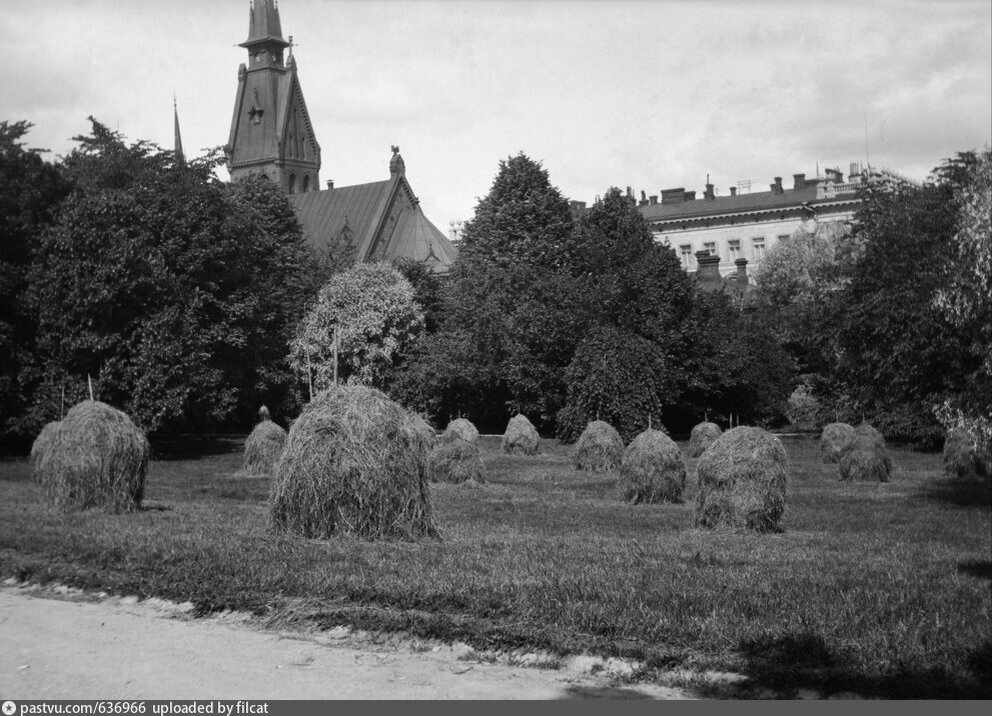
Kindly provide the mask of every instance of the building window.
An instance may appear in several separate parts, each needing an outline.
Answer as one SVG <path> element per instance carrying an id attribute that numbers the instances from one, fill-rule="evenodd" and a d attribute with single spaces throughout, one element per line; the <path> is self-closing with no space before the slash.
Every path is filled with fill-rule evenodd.
<path id="1" fill-rule="evenodd" d="M 679 245 L 679 252 L 682 264 L 685 269 L 690 269 L 692 266 L 693 253 L 691 244 Z"/>
<path id="2" fill-rule="evenodd" d="M 296 179 L 295 174 L 291 173 L 288 180 L 288 193 L 291 194 L 295 193 L 295 189 Z"/>
<path id="3" fill-rule="evenodd" d="M 784 234 L 782 235 L 778 235 L 777 237 L 777 241 L 780 242 L 788 240 L 791 236 L 788 234 Z"/>
<path id="4" fill-rule="evenodd" d="M 309 186 L 310 182 L 309 179 L 309 175 L 304 175 L 302 185 L 302 190 L 304 193 L 309 191 Z"/>
<path id="5" fill-rule="evenodd" d="M 752 239 L 753 257 L 755 262 L 761 261 L 763 259 L 765 251 L 765 244 L 764 237 L 756 237 Z"/>
<path id="6" fill-rule="evenodd" d="M 711 255 L 717 255 L 716 242 L 705 242 L 703 245 L 704 250 L 705 250 Z"/>
<path id="7" fill-rule="evenodd" d="M 730 260 L 734 261 L 742 257 L 740 239 L 730 239 L 728 242 L 728 251 Z"/>

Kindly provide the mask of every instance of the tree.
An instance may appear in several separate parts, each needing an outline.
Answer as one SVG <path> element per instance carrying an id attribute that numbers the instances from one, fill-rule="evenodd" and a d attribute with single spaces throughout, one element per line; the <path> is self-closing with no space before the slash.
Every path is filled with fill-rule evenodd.
<path id="1" fill-rule="evenodd" d="M 142 142 L 130 145 L 94 120 L 94 132 L 65 160 L 67 175 L 78 180 L 49 231 L 43 236 L 31 275 L 31 300 L 39 322 L 38 361 L 25 372 L 25 382 L 33 385 L 32 407 L 23 417 L 23 424 L 36 426 L 48 419 L 63 390 L 77 397 L 91 375 L 99 398 L 122 408 L 147 430 L 207 429 L 254 412 L 260 399 L 276 402 L 288 398 L 288 368 L 283 361 L 286 341 L 307 297 L 311 258 L 287 200 L 260 178 L 229 186 L 212 178 L 213 158 L 177 166 L 173 155 Z"/>
<path id="2" fill-rule="evenodd" d="M 308 382 L 312 379 L 314 392 L 332 386 L 336 370 L 340 371 L 339 378 L 379 387 L 388 368 L 423 326 L 423 312 L 415 301 L 413 287 L 395 268 L 385 263 L 361 263 L 332 277 L 319 293 L 316 302 L 303 319 L 296 336 L 291 342 L 289 359 L 294 370 Z M 335 363 L 335 333 L 337 338 L 337 354 Z"/>
<path id="3" fill-rule="evenodd" d="M 0 255 L 0 435 L 9 435 L 17 418 L 25 408 L 25 399 L 18 378 L 25 365 L 29 363 L 35 340 L 36 324 L 26 307 L 24 295 L 28 286 L 27 275 L 40 234 L 51 221 L 59 204 L 68 192 L 68 187 L 55 166 L 42 160 L 45 150 L 25 147 L 23 139 L 33 125 L 26 121 L 8 122 L 3 120 L 0 124 Z"/>

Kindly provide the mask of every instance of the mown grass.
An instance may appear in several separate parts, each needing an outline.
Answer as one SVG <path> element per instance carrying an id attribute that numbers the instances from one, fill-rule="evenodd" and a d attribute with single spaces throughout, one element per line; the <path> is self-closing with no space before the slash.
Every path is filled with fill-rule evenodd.
<path id="1" fill-rule="evenodd" d="M 62 516 L 44 505 L 25 460 L 0 463 L 0 575 L 129 594 L 193 601 L 202 613 L 229 608 L 249 610 L 279 623 L 409 631 L 420 636 L 461 639 L 481 648 L 542 648 L 561 654 L 583 651 L 636 658 L 647 664 L 640 677 L 658 677 L 682 668 L 738 670 L 751 677 L 744 688 L 770 688 L 787 697 L 800 687 L 902 698 L 992 696 L 992 483 L 944 479 L 939 456 L 893 449 L 894 469 L 891 483 L 840 483 L 836 465 L 821 465 L 815 439 L 784 439 L 792 469 L 782 535 L 716 533 L 693 528 L 695 460 L 688 460 L 690 476 L 683 505 L 628 505 L 619 500 L 614 477 L 572 471 L 572 447 L 545 440 L 537 457 L 500 455 L 497 438 L 482 438 L 487 482 L 479 485 L 431 485 L 442 541 L 366 543 L 348 539 L 318 541 L 273 534 L 265 529 L 269 478 L 241 476 L 239 443 L 216 446 L 206 454 L 153 462 L 146 486 L 146 508 L 139 514 L 113 516 L 94 511 Z"/>

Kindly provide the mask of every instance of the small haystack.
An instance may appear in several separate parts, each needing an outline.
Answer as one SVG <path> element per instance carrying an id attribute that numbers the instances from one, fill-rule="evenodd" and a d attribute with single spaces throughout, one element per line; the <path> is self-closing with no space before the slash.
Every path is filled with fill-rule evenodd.
<path id="1" fill-rule="evenodd" d="M 696 525 L 704 527 L 737 530 L 747 529 L 762 532 L 780 532 L 779 523 L 785 507 L 788 478 L 788 462 L 785 450 L 778 438 L 757 427 L 739 426 L 724 433 L 701 455 L 697 468 L 699 490 L 696 511 Z"/>
<path id="2" fill-rule="evenodd" d="M 662 432 L 649 428 L 635 437 L 624 452 L 619 473 L 619 488 L 624 499 L 634 504 L 645 503 L 680 502 L 686 479 L 686 468 L 682 453 L 674 441 Z"/>
<path id="3" fill-rule="evenodd" d="M 49 503 L 65 512 L 100 506 L 112 513 L 133 512 L 140 509 L 150 454 L 150 446 L 144 434 L 126 414 L 102 402 L 89 400 L 78 404 L 68 411 L 38 462 L 36 473 Z"/>
<path id="4" fill-rule="evenodd" d="M 412 429 L 409 413 L 378 390 L 360 385 L 337 385 L 317 395 L 291 426 L 282 456 L 275 466 L 273 484 L 269 502 L 269 521 L 273 529 L 314 538 L 326 538 L 337 533 L 365 539 L 436 536 L 429 491 L 424 475 L 421 441 Z"/>
<path id="5" fill-rule="evenodd" d="M 620 466 L 623 457 L 624 447 L 623 442 L 617 430 L 604 421 L 596 420 L 589 423 L 577 441 L 575 461 L 575 469 L 594 472 L 604 472 L 616 469 Z"/>
<path id="6" fill-rule="evenodd" d="M 855 428 L 847 423 L 835 422 L 825 426 L 821 434 L 820 445 L 822 462 L 826 464 L 839 462 L 845 445 L 852 439 L 855 433 Z"/>
<path id="7" fill-rule="evenodd" d="M 44 426 L 32 445 L 29 458 L 33 476 L 35 481 L 39 481 L 38 467 L 41 459 L 47 451 L 61 422 L 59 421 L 51 421 Z"/>
<path id="8" fill-rule="evenodd" d="M 889 482 L 892 464 L 883 443 L 875 439 L 869 431 L 860 432 L 857 428 L 852 438 L 845 446 L 839 462 L 840 480 L 845 481 L 870 481 Z"/>
<path id="9" fill-rule="evenodd" d="M 974 477 L 987 476 L 992 469 L 987 458 L 977 449 L 976 442 L 965 428 L 956 427 L 949 430 L 945 438 L 943 453 L 943 462 L 946 474 L 950 477 Z"/>
<path id="10" fill-rule="evenodd" d="M 704 421 L 694 426 L 691 431 L 688 452 L 688 456 L 692 458 L 699 457 L 722 433 L 721 429 L 715 423 Z"/>
<path id="11" fill-rule="evenodd" d="M 501 441 L 501 452 L 510 454 L 519 453 L 527 455 L 534 455 L 538 453 L 539 434 L 531 422 L 523 414 L 518 414 L 509 420 L 507 427 Z"/>
<path id="12" fill-rule="evenodd" d="M 483 482 L 483 464 L 478 444 L 465 440 L 454 434 L 445 434 L 427 456 L 427 473 L 429 481 L 458 484 L 470 481 Z"/>
<path id="13" fill-rule="evenodd" d="M 261 420 L 256 426 L 248 437 L 245 443 L 243 457 L 243 472 L 249 475 L 258 475 L 270 473 L 281 454 L 286 441 L 287 433 L 283 428 L 271 420 L 268 409 L 263 405 L 259 411 Z"/>
<path id="14" fill-rule="evenodd" d="M 866 422 L 863 422 L 855 428 L 855 434 L 865 436 L 869 438 L 880 445 L 884 448 L 886 444 L 884 436 L 875 428 Z"/>
<path id="15" fill-rule="evenodd" d="M 456 435 L 464 440 L 473 443 L 477 443 L 479 436 L 479 432 L 472 422 L 464 418 L 458 418 L 449 423 L 444 433 L 445 436 Z"/>

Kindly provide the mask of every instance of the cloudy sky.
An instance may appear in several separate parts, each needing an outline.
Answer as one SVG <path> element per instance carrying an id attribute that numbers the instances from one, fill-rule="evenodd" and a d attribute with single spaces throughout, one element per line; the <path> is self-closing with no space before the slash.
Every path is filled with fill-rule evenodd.
<path id="1" fill-rule="evenodd" d="M 281 0 L 282 32 L 293 36 L 301 84 L 322 152 L 321 178 L 342 185 L 386 179 L 391 144 L 400 145 L 411 183 L 431 220 L 445 232 L 451 219 L 471 218 L 477 199 L 487 193 L 500 160 L 521 151 L 544 164 L 553 182 L 568 197 L 589 202 L 613 184 L 652 194 L 673 186 L 701 191 L 708 173 L 721 196 L 740 180 L 751 180 L 753 190 L 765 190 L 774 177 L 838 166 L 865 159 L 918 180 L 955 151 L 986 147 L 992 136 L 992 6 L 988 0 L 792 2 L 520 0 Z M 144 139 L 171 148 L 173 91 L 177 98 L 186 155 L 227 142 L 240 62 L 245 62 L 249 0 L 38 0 L 2 4 L 0 31 L 9 48 L 0 69 L 3 94 L 1 119 L 33 121 L 29 143 L 61 155 L 73 147 L 71 136 L 87 132 L 89 114 L 133 140 Z"/>

